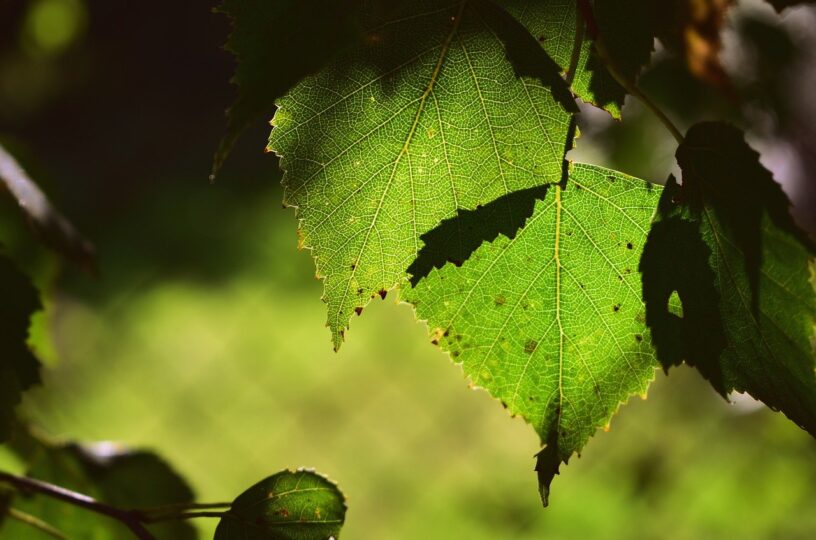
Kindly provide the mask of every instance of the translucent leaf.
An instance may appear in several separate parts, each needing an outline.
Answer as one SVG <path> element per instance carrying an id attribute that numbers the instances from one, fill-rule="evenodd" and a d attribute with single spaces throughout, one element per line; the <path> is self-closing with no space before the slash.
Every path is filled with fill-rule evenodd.
<path id="1" fill-rule="evenodd" d="M 432 339 L 460 363 L 473 382 L 501 400 L 511 413 L 521 415 L 536 429 L 545 445 L 538 462 L 543 499 L 546 505 L 550 483 L 560 465 L 581 449 L 598 427 L 606 425 L 621 403 L 634 393 L 643 393 L 653 377 L 656 364 L 646 326 L 637 264 L 661 189 L 623 174 L 588 165 L 575 165 L 565 186 L 550 186 L 524 227 L 512 239 L 504 236 L 481 246 L 460 268 L 452 263 L 432 272 L 412 289 L 404 291 L 403 298 L 415 305 L 418 317 L 428 321 Z"/>
<path id="2" fill-rule="evenodd" d="M 328 318 L 335 346 L 340 346 L 351 316 L 376 297 L 406 280 L 406 270 L 420 249 L 420 236 L 463 208 L 472 209 L 514 191 L 560 180 L 570 112 L 577 110 L 556 65 L 522 26 L 488 1 L 368 1 L 362 17 L 365 39 L 359 46 L 339 56 L 316 75 L 306 79 L 279 102 L 269 147 L 282 157 L 286 204 L 299 209 L 301 245 L 313 250 L 318 276 L 324 279 Z"/>

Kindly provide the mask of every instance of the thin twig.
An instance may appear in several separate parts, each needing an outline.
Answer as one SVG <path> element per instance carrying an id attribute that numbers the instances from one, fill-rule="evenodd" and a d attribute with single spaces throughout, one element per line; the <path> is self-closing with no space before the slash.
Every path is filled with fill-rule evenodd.
<path id="1" fill-rule="evenodd" d="M 0 482 L 6 482 L 22 492 L 35 492 L 88 510 L 117 520 L 129 528 L 134 535 L 140 540 L 157 540 L 141 522 L 141 517 L 138 513 L 117 508 L 82 494 L 45 482 L 30 478 L 18 476 L 0 471 Z"/>
<path id="2" fill-rule="evenodd" d="M 154 523 L 166 521 L 202 518 L 222 518 L 229 513 L 227 512 L 210 512 L 205 511 L 201 512 L 180 512 L 175 514 L 171 514 L 155 516 L 144 516 L 143 520 L 149 523 Z"/>
<path id="3" fill-rule="evenodd" d="M 21 511 L 15 508 L 7 508 L 7 516 L 33 528 L 34 528 L 58 540 L 70 540 L 64 534 L 49 524 L 36 517 Z"/>
<path id="4" fill-rule="evenodd" d="M 207 503 L 181 503 L 148 507 L 141 507 L 133 510 L 141 515 L 152 516 L 158 516 L 190 510 L 203 510 L 223 508 L 229 508 L 233 504 L 229 502 Z"/>

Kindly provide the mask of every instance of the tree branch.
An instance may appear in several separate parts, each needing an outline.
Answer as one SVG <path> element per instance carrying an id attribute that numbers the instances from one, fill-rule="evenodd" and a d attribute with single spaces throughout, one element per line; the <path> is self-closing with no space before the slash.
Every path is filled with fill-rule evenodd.
<path id="1" fill-rule="evenodd" d="M 142 516 L 137 512 L 120 509 L 94 499 L 86 495 L 79 493 L 51 484 L 34 479 L 14 475 L 0 471 L 0 481 L 8 483 L 21 492 L 35 492 L 114 519 L 127 526 L 139 540 L 156 540 L 155 536 L 150 533 L 142 523 Z"/>

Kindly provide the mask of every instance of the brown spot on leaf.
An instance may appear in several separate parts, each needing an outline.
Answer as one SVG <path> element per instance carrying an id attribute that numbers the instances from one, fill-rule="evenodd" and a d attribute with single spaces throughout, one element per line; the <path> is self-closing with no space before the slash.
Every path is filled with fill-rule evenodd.
<path id="1" fill-rule="evenodd" d="M 359 316 L 361 315 L 363 311 L 363 307 L 356 307 L 355 310 L 354 310 L 358 317 Z"/>
<path id="2" fill-rule="evenodd" d="M 387 291 L 383 289 L 381 289 L 378 293 L 381 298 L 382 299 L 384 300 L 385 299 L 387 295 Z"/>
<path id="3" fill-rule="evenodd" d="M 538 342 L 534 340 L 530 339 L 525 342 L 524 349 L 525 353 L 530 354 L 531 354 L 536 350 L 538 346 Z"/>

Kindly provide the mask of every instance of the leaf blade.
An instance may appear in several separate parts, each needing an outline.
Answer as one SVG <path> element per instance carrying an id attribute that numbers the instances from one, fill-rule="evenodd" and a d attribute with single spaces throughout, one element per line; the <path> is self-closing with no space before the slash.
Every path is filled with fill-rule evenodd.
<path id="1" fill-rule="evenodd" d="M 382 8 L 388 15 L 369 13 L 366 44 L 340 59 L 280 100 L 268 148 L 280 155 L 284 173 L 285 204 L 297 208 L 302 246 L 312 249 L 319 277 L 323 279 L 335 349 L 340 346 L 351 315 L 363 309 L 370 299 L 406 281 L 405 271 L 420 249 L 419 236 L 462 208 L 473 208 L 519 189 L 559 181 L 569 117 L 539 80 L 518 77 L 506 57 L 505 45 L 471 3 L 423 1 Z M 501 111 L 490 108 L 501 102 Z"/>
<path id="2" fill-rule="evenodd" d="M 605 424 L 625 399 L 646 389 L 656 368 L 644 322 L 639 277 L 634 270 L 660 189 L 609 170 L 579 164 L 571 171 L 567 189 L 554 185 L 515 238 L 503 237 L 478 249 L 460 268 L 450 264 L 429 274 L 412 289 L 403 291 L 403 299 L 415 305 L 418 317 L 428 321 L 433 341 L 451 354 L 474 383 L 486 389 L 514 414 L 522 415 L 535 428 L 546 446 L 539 457 L 542 498 L 546 504 L 550 483 L 560 464 L 581 448 L 598 427 Z"/>

